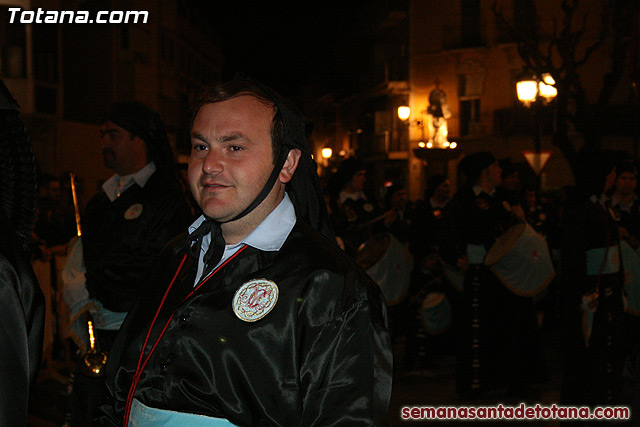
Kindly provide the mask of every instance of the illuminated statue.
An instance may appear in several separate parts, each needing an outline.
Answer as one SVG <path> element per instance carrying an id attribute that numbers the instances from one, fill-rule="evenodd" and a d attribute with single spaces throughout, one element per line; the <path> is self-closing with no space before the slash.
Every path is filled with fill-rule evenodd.
<path id="1" fill-rule="evenodd" d="M 435 147 L 448 147 L 449 143 L 447 138 L 448 132 L 447 119 L 452 116 L 447 103 L 447 98 L 446 94 L 443 90 L 439 89 L 437 83 L 435 88 L 429 95 L 429 105 L 426 113 L 432 117 L 428 121 L 428 125 L 430 140 Z"/>

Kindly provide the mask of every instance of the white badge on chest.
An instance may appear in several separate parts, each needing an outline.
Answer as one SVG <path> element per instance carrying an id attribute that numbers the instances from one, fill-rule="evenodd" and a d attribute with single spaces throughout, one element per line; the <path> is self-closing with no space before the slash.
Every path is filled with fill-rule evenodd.
<path id="1" fill-rule="evenodd" d="M 256 279 L 245 283 L 238 289 L 234 295 L 232 304 L 234 312 L 239 319 L 248 322 L 254 322 L 266 316 L 273 308 L 278 300 L 279 290 L 277 286 L 274 282 L 264 279 Z"/>
<path id="2" fill-rule="evenodd" d="M 143 208 L 142 204 L 138 203 L 132 205 L 126 210 L 124 214 L 124 218 L 127 220 L 132 220 L 138 218 L 142 214 Z"/>

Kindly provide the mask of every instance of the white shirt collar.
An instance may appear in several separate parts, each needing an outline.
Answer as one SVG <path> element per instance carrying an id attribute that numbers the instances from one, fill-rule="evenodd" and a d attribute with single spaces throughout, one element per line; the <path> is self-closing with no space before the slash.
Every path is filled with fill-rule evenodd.
<path id="1" fill-rule="evenodd" d="M 476 184 L 476 185 L 473 186 L 473 191 L 476 197 L 480 195 L 484 191 L 482 187 Z M 494 188 L 488 193 L 487 194 L 491 196 L 492 196 L 495 194 L 496 190 L 496 188 Z"/>
<path id="2" fill-rule="evenodd" d="M 150 162 L 136 173 L 124 176 L 120 176 L 116 173 L 103 183 L 102 188 L 112 203 L 117 197 L 118 182 L 121 178 L 126 183 L 122 190 L 124 191 L 135 183 L 136 183 L 143 188 L 149 179 L 157 169 L 154 162 Z"/>
<path id="3" fill-rule="evenodd" d="M 609 200 L 605 193 L 603 193 L 599 195 L 601 196 L 594 195 L 596 194 L 591 195 L 590 200 L 593 204 L 599 203 L 602 207 L 606 209 L 606 205 L 608 200 Z"/>
<path id="4" fill-rule="evenodd" d="M 353 192 L 348 192 L 343 190 L 339 194 L 339 202 L 340 204 L 344 203 L 347 199 L 351 199 L 355 201 L 360 200 L 367 200 L 367 198 L 363 191 Z"/>
<path id="5" fill-rule="evenodd" d="M 442 203 L 440 203 L 433 198 L 430 198 L 429 200 L 430 204 L 433 209 L 441 209 L 445 208 L 449 200 L 447 200 Z"/>
<path id="6" fill-rule="evenodd" d="M 619 206 L 619 209 L 623 211 L 629 212 L 631 211 L 631 207 L 636 200 L 637 200 L 637 196 L 633 194 L 633 198 L 631 199 L 631 203 L 627 204 L 627 203 L 622 201 L 618 196 L 617 193 L 614 193 L 611 198 L 611 206 L 614 207 Z"/>
<path id="7" fill-rule="evenodd" d="M 284 198 L 272 212 L 247 236 L 240 242 L 234 245 L 226 245 L 224 254 L 218 265 L 220 265 L 238 251 L 242 246 L 247 245 L 263 251 L 276 251 L 280 250 L 293 228 L 296 222 L 296 218 L 295 209 L 287 193 L 285 193 Z M 203 239 L 199 256 L 196 283 L 198 282 L 204 268 L 204 263 L 203 258 L 211 243 L 211 234 L 207 234 Z M 193 233 L 206 219 L 202 214 L 189 228 L 189 234 Z"/>

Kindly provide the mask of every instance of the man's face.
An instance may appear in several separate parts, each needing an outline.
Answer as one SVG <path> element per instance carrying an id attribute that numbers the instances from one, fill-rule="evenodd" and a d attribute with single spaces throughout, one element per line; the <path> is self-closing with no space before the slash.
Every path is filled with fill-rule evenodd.
<path id="1" fill-rule="evenodd" d="M 514 191 L 517 187 L 519 183 L 518 171 L 517 173 L 517 171 L 512 174 L 503 178 L 502 182 L 502 186 L 509 190 Z"/>
<path id="2" fill-rule="evenodd" d="M 261 191 L 273 169 L 272 145 L 270 132 L 274 113 L 273 109 L 251 96 L 245 95 L 221 102 L 206 104 L 201 107 L 193 123 L 191 137 L 191 153 L 188 171 L 189 184 L 194 197 L 206 216 L 217 221 L 224 222 L 231 220 L 249 206 Z M 278 201 L 273 196 L 273 190 L 260 206 L 269 211 L 276 206 Z M 283 180 L 281 171 L 280 182 Z"/>
<path id="3" fill-rule="evenodd" d="M 450 195 L 450 183 L 448 179 L 446 179 L 437 187 L 434 193 L 434 198 L 441 200 L 449 199 Z"/>
<path id="4" fill-rule="evenodd" d="M 146 161 L 140 159 L 142 155 L 146 159 L 145 144 L 143 140 L 132 135 L 126 130 L 110 121 L 106 121 L 100 128 L 100 138 L 104 165 L 108 168 L 113 170 L 120 175 L 126 175 L 137 172 L 139 162 L 143 161 L 142 165 L 146 164 Z"/>
<path id="5" fill-rule="evenodd" d="M 622 172 L 617 178 L 615 182 L 615 187 L 617 192 L 623 195 L 628 195 L 632 194 L 635 190 L 637 183 L 637 178 L 636 174 L 626 171 L 628 172 Z"/>
<path id="6" fill-rule="evenodd" d="M 502 171 L 502 170 L 497 161 L 496 162 L 490 165 L 487 170 L 487 177 L 490 184 L 494 187 L 498 186 L 502 181 L 501 175 Z"/>
<path id="7" fill-rule="evenodd" d="M 391 198 L 391 202 L 392 208 L 402 210 L 404 209 L 406 205 L 408 200 L 407 197 L 407 191 L 404 189 L 400 189 L 393 194 Z"/>
<path id="8" fill-rule="evenodd" d="M 526 190 L 524 194 L 525 194 L 525 202 L 528 208 L 534 208 L 536 205 L 536 192 L 531 190 Z"/>
<path id="9" fill-rule="evenodd" d="M 59 198 L 61 194 L 61 190 L 60 183 L 59 181 L 51 181 L 47 186 L 46 190 L 47 194 L 50 198 L 55 199 Z"/>
<path id="10" fill-rule="evenodd" d="M 364 186 L 366 179 L 366 170 L 360 170 L 354 174 L 352 178 L 349 182 L 345 187 L 346 190 L 350 192 L 356 192 L 364 190 Z"/>

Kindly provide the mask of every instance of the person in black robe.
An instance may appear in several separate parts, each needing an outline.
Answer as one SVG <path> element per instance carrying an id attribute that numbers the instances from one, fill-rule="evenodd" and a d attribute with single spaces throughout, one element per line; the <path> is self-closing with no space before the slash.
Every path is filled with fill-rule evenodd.
<path id="1" fill-rule="evenodd" d="M 443 175 L 437 174 L 429 178 L 424 195 L 424 199 L 418 202 L 412 213 L 410 223 L 410 250 L 413 255 L 415 260 L 414 269 L 418 269 L 423 257 L 435 249 L 437 254 L 443 241 L 446 237 L 446 227 L 443 214 L 445 207 L 450 199 L 450 183 L 447 177 Z"/>
<path id="2" fill-rule="evenodd" d="M 361 161 L 354 157 L 349 157 L 341 162 L 328 187 L 329 201 L 331 212 L 331 222 L 336 235 L 341 238 L 346 252 L 352 257 L 356 257 L 361 246 L 371 235 L 385 232 L 382 220 L 385 219 L 382 210 L 377 207 L 375 202 L 365 193 L 364 188 L 366 180 L 366 167 Z"/>
<path id="3" fill-rule="evenodd" d="M 31 238 L 31 231 L 35 217 L 35 162 L 30 143 L 18 111 L 19 107 L 4 84 L 0 81 L 0 174 L 0 270 L 1 317 L 0 326 L 0 406 L 0 426 L 17 426 L 26 425 L 27 419 L 29 395 L 34 385 L 41 362 L 44 328 L 45 301 L 30 263 L 27 251 Z"/>
<path id="4" fill-rule="evenodd" d="M 467 177 L 466 185 L 456 194 L 445 210 L 445 217 L 449 226 L 448 233 L 449 241 L 453 246 L 446 253 L 458 253 L 458 260 L 450 259 L 449 263 L 465 270 L 463 304 L 461 311 L 459 350 L 456 377 L 458 394 L 466 398 L 488 390 L 507 387 L 514 393 L 528 393 L 527 386 L 546 380 L 547 374 L 538 328 L 531 298 L 515 295 L 503 285 L 484 263 L 484 257 L 496 240 L 512 225 L 519 221 L 524 221 L 524 213 L 518 205 L 509 210 L 496 193 L 496 187 L 501 181 L 501 169 L 492 154 L 488 152 L 479 152 L 467 156 L 461 160 L 459 167 Z"/>
<path id="5" fill-rule="evenodd" d="M 63 294 L 72 312 L 73 336 L 82 350 L 86 351 L 86 343 L 79 339 L 86 330 L 85 313 L 92 314 L 98 349 L 103 352 L 109 352 L 121 323 L 137 297 L 138 293 L 156 258 L 168 241 L 183 230 L 192 219 L 191 212 L 175 175 L 171 150 L 163 124 L 158 114 L 138 101 L 117 103 L 112 106 L 101 127 L 101 144 L 105 166 L 117 173 L 103 184 L 101 191 L 88 201 L 82 220 L 82 251 L 86 272 L 77 276 L 77 280 L 65 286 Z M 74 380 L 73 395 L 72 426 L 92 426 L 98 410 L 108 395 L 103 378 L 89 376 L 81 369 L 77 369 Z"/>
<path id="6" fill-rule="evenodd" d="M 562 285 L 566 303 L 565 309 L 571 314 L 567 324 L 567 359 L 562 388 L 562 403 L 594 406 L 620 404 L 622 391 L 622 372 L 627 349 L 623 300 L 623 273 L 620 260 L 618 228 L 609 208 L 606 192 L 613 187 L 616 177 L 615 164 L 616 154 L 608 151 L 582 153 L 576 175 L 578 188 L 566 198 L 562 226 Z"/>
<path id="7" fill-rule="evenodd" d="M 616 179 L 611 197 L 609 203 L 618 226 L 620 237 L 626 241 L 635 249 L 640 248 L 640 198 L 636 195 L 637 183 L 637 169 L 632 161 L 626 160 L 617 163 L 616 168 Z"/>
<path id="8" fill-rule="evenodd" d="M 238 77 L 205 92 L 198 103 L 191 130 L 192 148 L 189 171 L 190 188 L 204 213 L 191 227 L 189 236 L 167 251 L 158 265 L 158 275 L 151 280 L 127 318 L 110 355 L 106 376 L 112 399 L 100 421 L 104 425 L 132 424 L 147 416 L 172 425 L 190 425 L 196 422 L 246 426 L 267 425 L 388 425 L 387 413 L 391 390 L 391 350 L 384 299 L 377 285 L 338 247 L 332 233 L 316 170 L 308 145 L 305 121 L 277 93 L 249 78 Z"/>

